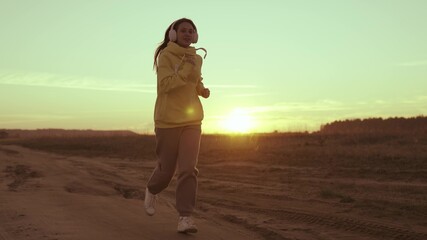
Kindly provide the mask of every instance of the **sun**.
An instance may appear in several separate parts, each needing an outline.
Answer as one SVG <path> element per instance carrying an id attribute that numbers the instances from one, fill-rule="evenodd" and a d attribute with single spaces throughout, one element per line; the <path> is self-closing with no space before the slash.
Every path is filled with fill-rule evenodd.
<path id="1" fill-rule="evenodd" d="M 254 120 L 252 116 L 248 113 L 244 111 L 241 109 L 235 109 L 227 116 L 225 118 L 222 122 L 222 128 L 226 131 L 232 133 L 247 133 L 251 131 L 251 130 L 254 126 Z"/>

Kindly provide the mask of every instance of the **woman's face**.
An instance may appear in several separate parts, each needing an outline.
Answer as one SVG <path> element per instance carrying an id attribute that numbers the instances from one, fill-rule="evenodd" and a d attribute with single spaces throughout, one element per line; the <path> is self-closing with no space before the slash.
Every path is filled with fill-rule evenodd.
<path id="1" fill-rule="evenodd" d="M 177 33 L 177 44 L 181 46 L 182 47 L 189 47 L 190 45 L 193 41 L 194 34 L 196 34 L 196 32 L 192 25 L 191 24 L 187 22 L 183 22 L 178 26 Z"/>

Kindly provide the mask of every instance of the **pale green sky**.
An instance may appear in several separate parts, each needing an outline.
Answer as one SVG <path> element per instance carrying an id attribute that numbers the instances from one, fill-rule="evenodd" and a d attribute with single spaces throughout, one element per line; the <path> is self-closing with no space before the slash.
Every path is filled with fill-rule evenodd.
<path id="1" fill-rule="evenodd" d="M 209 52 L 202 69 L 205 85 L 211 89 L 211 98 L 202 100 L 205 110 L 204 132 L 220 132 L 225 130 L 222 123 L 237 108 L 252 120 L 252 131 L 318 130 L 320 124 L 340 119 L 356 118 L 427 115 L 427 0 L 302 0 L 298 1 L 274 0 L 157 1 L 81 0 L 0 0 L 0 128 L 128 129 L 139 132 L 152 132 L 156 77 L 152 69 L 153 53 L 170 23 L 181 17 L 191 18 L 198 27 L 199 41 L 195 47 L 205 47 Z"/>

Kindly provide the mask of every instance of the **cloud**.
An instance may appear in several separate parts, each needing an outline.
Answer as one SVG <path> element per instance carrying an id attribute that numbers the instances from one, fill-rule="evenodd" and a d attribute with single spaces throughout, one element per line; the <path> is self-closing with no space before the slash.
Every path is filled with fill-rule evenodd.
<path id="1" fill-rule="evenodd" d="M 7 85 L 35 86 L 44 87 L 53 87 L 64 88 L 83 89 L 90 90 L 109 91 L 136 92 L 151 93 L 156 94 L 156 84 L 145 84 L 123 80 L 102 79 L 90 77 L 66 76 L 48 73 L 37 73 L 15 72 L 10 72 L 0 71 L 0 84 Z M 255 85 L 219 84 L 221 85 L 209 85 L 208 87 L 212 89 L 254 89 L 259 88 Z M 252 93 L 250 94 L 238 94 L 232 97 L 248 97 L 265 95 L 265 93 Z"/>
<path id="2" fill-rule="evenodd" d="M 290 102 L 278 103 L 274 105 L 270 106 L 260 106 L 248 108 L 247 111 L 254 113 L 262 113 L 275 112 L 279 113 L 300 112 L 312 112 L 329 111 L 333 111 L 344 110 L 349 109 L 344 104 L 339 102 L 328 100 L 322 100 L 315 102 Z"/>
<path id="3" fill-rule="evenodd" d="M 31 114 L 14 114 L 12 115 L 2 115 L 0 118 L 0 124 L 3 125 L 12 125 L 24 123 L 44 122 L 49 121 L 58 121 L 63 120 L 70 119 L 74 118 L 72 116 L 62 115 L 51 115 Z"/>
<path id="4" fill-rule="evenodd" d="M 236 98 L 245 97 L 250 97 L 263 96 L 270 95 L 267 93 L 243 93 L 241 94 L 236 94 L 227 96 L 230 97 L 238 97 Z"/>
<path id="5" fill-rule="evenodd" d="M 7 85 L 35 86 L 44 87 L 70 88 L 77 89 L 108 91 L 135 92 L 152 93 L 156 93 L 156 84 L 144 84 L 122 80 L 123 81 L 107 79 L 103 79 L 88 77 L 66 76 L 48 73 L 37 73 L 7 72 L 0 72 L 0 84 Z"/>
<path id="6" fill-rule="evenodd" d="M 209 88 L 216 88 L 233 89 L 237 88 L 240 89 L 257 88 L 257 86 L 255 85 L 230 85 L 224 84 L 222 85 L 209 85 Z"/>
<path id="7" fill-rule="evenodd" d="M 409 62 L 405 62 L 396 64 L 399 66 L 406 67 L 414 67 L 423 66 L 427 66 L 427 61 L 413 61 Z"/>
<path id="8" fill-rule="evenodd" d="M 383 118 L 400 116 L 403 117 L 410 117 L 420 115 L 427 111 L 427 96 L 422 95 L 408 98 L 396 99 L 386 100 L 388 99 L 375 99 L 357 102 L 355 101 L 338 101 L 327 99 L 317 101 L 295 102 L 282 102 L 270 105 L 263 105 L 248 107 L 236 107 L 233 111 L 237 109 L 245 114 L 250 116 L 255 124 L 253 131 L 260 132 L 270 132 L 275 130 L 284 131 L 318 131 L 321 125 L 338 120 L 379 117 Z M 222 127 L 220 123 L 229 116 L 230 112 L 225 112 L 221 111 L 214 115 L 208 115 L 206 118 L 206 125 L 213 132 L 219 132 L 223 131 Z"/>
<path id="9" fill-rule="evenodd" d="M 359 118 L 380 117 L 405 116 L 411 116 L 424 113 L 425 112 L 427 99 L 425 96 L 419 96 L 412 99 L 405 99 L 389 101 L 380 99 L 361 102 L 343 102 L 328 100 L 324 100 L 313 102 L 285 102 L 279 103 L 269 106 L 257 106 L 242 108 L 242 110 L 256 118 L 265 121 L 288 120 L 295 117 L 307 120 L 326 121 L 341 119 Z"/>

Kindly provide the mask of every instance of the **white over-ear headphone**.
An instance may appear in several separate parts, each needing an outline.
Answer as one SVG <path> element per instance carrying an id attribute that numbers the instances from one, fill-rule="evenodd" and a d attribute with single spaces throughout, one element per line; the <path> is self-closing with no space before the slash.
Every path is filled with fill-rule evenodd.
<path id="1" fill-rule="evenodd" d="M 169 40 L 173 42 L 175 42 L 177 39 L 177 33 L 175 29 L 174 31 L 174 26 L 176 22 L 177 21 L 173 22 L 171 26 L 168 34 L 169 36 Z M 195 32 L 194 31 L 193 36 L 192 43 L 197 43 L 198 39 L 198 34 L 196 29 Z"/>

